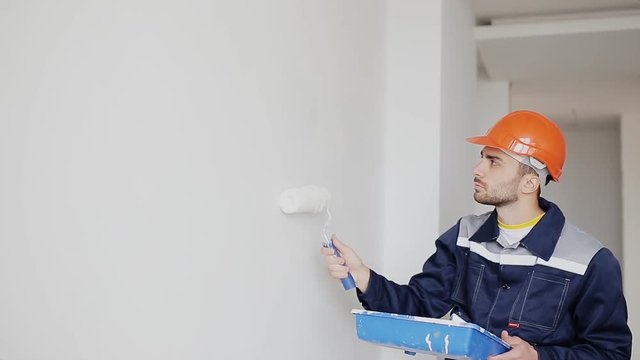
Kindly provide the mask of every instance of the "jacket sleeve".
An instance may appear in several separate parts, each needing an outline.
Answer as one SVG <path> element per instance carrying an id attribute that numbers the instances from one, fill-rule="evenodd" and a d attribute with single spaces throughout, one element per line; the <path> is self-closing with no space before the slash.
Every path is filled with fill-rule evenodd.
<path id="1" fill-rule="evenodd" d="M 606 359 L 627 360 L 631 358 L 631 349 L 632 339 L 631 332 L 627 324 L 627 308 L 622 289 L 622 279 L 619 264 L 611 252 L 604 247 L 593 258 L 585 274 L 584 287 L 581 294 L 571 314 L 576 330 L 575 338 L 578 345 L 569 347 L 561 346 L 537 346 L 540 360 L 557 359 L 575 360 Z"/>
<path id="2" fill-rule="evenodd" d="M 365 309 L 386 312 L 428 317 L 440 317 L 446 314 L 452 307 L 451 295 L 457 275 L 457 259 L 460 255 L 456 251 L 456 243 L 458 231 L 458 224 L 443 234 L 436 242 L 436 252 L 424 263 L 422 272 L 413 276 L 407 285 L 400 285 L 383 277 L 372 270 L 366 293 L 358 292 L 358 298 Z"/>

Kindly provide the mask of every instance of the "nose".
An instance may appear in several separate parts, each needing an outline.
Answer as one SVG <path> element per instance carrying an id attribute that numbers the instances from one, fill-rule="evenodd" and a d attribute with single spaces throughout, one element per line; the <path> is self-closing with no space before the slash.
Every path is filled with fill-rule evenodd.
<path id="1" fill-rule="evenodd" d="M 473 169 L 473 173 L 474 177 L 482 177 L 484 174 L 483 166 L 484 162 L 484 159 L 481 159 L 476 165 Z"/>

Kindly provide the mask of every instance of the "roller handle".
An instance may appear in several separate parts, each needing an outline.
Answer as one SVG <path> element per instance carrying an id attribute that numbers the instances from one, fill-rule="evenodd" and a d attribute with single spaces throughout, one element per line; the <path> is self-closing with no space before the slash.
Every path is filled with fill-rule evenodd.
<path id="1" fill-rule="evenodd" d="M 346 278 L 341 279 L 342 284 L 345 290 L 350 290 L 356 287 L 356 285 L 353 276 L 352 276 L 350 272 Z M 340 252 L 334 247 L 333 242 L 330 240 L 322 245 L 325 247 L 333 250 L 335 256 L 340 257 Z"/>

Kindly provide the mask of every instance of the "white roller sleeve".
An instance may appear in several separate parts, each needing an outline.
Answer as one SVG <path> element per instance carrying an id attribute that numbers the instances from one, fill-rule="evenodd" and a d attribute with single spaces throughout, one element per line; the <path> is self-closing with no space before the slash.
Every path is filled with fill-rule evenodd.
<path id="1" fill-rule="evenodd" d="M 313 185 L 309 185 L 304 187 L 288 189 L 282 192 L 279 198 L 279 205 L 282 212 L 286 214 L 305 213 L 319 213 L 324 211 L 327 207 L 331 197 L 330 191 L 322 187 Z"/>

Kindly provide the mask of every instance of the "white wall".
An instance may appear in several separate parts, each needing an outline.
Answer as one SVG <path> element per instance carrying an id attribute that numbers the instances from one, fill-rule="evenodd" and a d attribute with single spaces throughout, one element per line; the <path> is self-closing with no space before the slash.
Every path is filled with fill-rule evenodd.
<path id="1" fill-rule="evenodd" d="M 473 146 L 465 142 L 466 137 L 476 135 L 474 130 L 475 116 L 474 108 L 476 95 L 476 48 L 473 36 L 475 21 L 468 1 L 458 0 L 443 1 L 442 52 L 442 76 L 441 80 L 442 92 L 441 102 L 442 112 L 442 125 L 440 131 L 440 213 L 439 228 L 442 233 L 455 224 L 459 218 L 473 212 L 475 203 L 472 196 L 472 169 L 477 157 Z"/>
<path id="2" fill-rule="evenodd" d="M 356 340 L 350 310 L 357 302 L 326 275 L 319 253 L 320 231 L 324 218 L 309 216 L 285 217 L 276 207 L 276 197 L 285 188 L 314 182 L 328 187 L 335 197 L 333 229 L 370 259 L 381 259 L 382 209 L 382 100 L 384 9 L 382 1 L 152 2 L 134 0 L 105 2 L 4 2 L 0 14 L 0 162 L 0 319 L 0 359 L 32 359 L 376 359 L 378 349 Z"/>
<path id="3" fill-rule="evenodd" d="M 387 1 L 386 63 L 385 153 L 384 252 L 384 264 L 380 268 L 372 267 L 394 281 L 406 284 L 411 276 L 420 271 L 423 263 L 435 249 L 434 243 L 438 230 L 438 198 L 439 180 L 437 176 L 439 161 L 439 135 L 441 112 L 440 105 L 441 97 L 440 82 L 442 15 L 440 1 L 427 2 L 415 0 L 411 1 Z M 396 349 L 383 349 L 383 359 L 405 359 L 406 355 Z"/>
<path id="4" fill-rule="evenodd" d="M 640 256 L 640 243 L 637 236 L 640 232 L 640 192 L 638 186 L 640 182 L 640 163 L 637 158 L 640 153 L 640 144 L 638 140 L 640 136 L 640 112 L 630 112 L 622 116 L 621 123 L 621 153 L 623 174 L 622 175 L 623 235 L 624 268 L 623 269 L 625 294 L 629 311 L 629 324 L 633 333 L 637 335 L 640 331 L 640 292 L 635 275 L 640 272 L 640 264 L 637 260 Z M 640 344 L 636 339 L 633 346 L 633 354 L 640 354 Z"/>
<path id="5" fill-rule="evenodd" d="M 618 124 L 601 124 L 603 125 L 571 128 L 564 128 L 563 131 L 567 145 L 567 157 L 562 176 L 558 183 L 552 182 L 547 186 L 542 188 L 542 196 L 558 204 L 569 221 L 597 238 L 615 254 L 618 259 L 622 262 L 622 222 L 621 189 L 622 175 L 620 157 L 620 129 Z"/>
<path id="6" fill-rule="evenodd" d="M 102 3 L 74 1 L 52 4 L 44 1 L 4 4 L 0 17 L 0 166 L 4 171 L 0 181 L 0 313 L 0 358 L 12 359 L 231 359 L 327 359 L 380 358 L 379 348 L 356 340 L 350 309 L 358 306 L 354 296 L 327 277 L 318 249 L 324 216 L 283 216 L 276 207 L 276 197 L 285 188 L 316 182 L 332 190 L 334 220 L 330 229 L 356 248 L 369 265 L 404 283 L 434 250 L 434 239 L 439 235 L 441 135 L 456 141 L 451 157 L 474 159 L 460 135 L 472 104 L 475 72 L 471 14 L 466 2 L 380 1 L 164 2 L 131 1 Z M 401 351 L 388 351 L 384 358 L 405 358 Z M 456 164 L 452 168 L 470 175 L 470 168 Z M 441 130 L 441 117 L 449 124 Z"/>
<path id="7" fill-rule="evenodd" d="M 386 37 L 387 51 L 386 76 L 385 149 L 385 179 L 384 266 L 385 274 L 399 282 L 406 282 L 410 276 L 420 271 L 426 255 L 435 249 L 429 237 L 437 233 L 438 208 L 437 204 L 438 178 L 432 175 L 438 169 L 439 159 L 438 154 L 440 119 L 440 88 L 441 2 L 408 1 L 404 2 L 389 1 L 387 5 L 387 33 Z"/>

